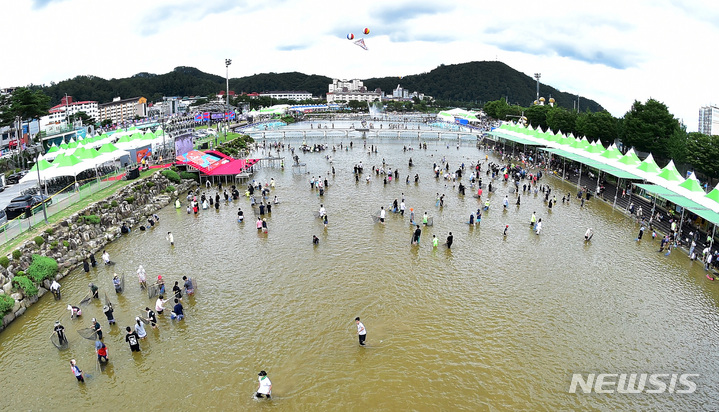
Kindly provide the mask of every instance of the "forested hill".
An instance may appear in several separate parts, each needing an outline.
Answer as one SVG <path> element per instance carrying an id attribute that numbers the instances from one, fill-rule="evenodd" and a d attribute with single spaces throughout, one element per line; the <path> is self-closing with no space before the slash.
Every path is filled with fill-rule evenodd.
<path id="1" fill-rule="evenodd" d="M 450 65 L 442 65 L 427 73 L 397 77 L 372 78 L 364 81 L 367 87 L 373 89 L 379 87 L 388 94 L 400 84 L 403 88 L 424 93 L 433 97 L 437 100 L 447 100 L 455 102 L 475 102 L 483 104 L 488 101 L 497 100 L 508 96 L 508 103 L 528 107 L 536 98 L 536 80 L 529 76 L 516 70 L 501 62 L 495 61 L 481 61 Z M 577 99 L 576 94 L 562 92 L 540 81 L 540 97 L 544 97 L 548 101 L 550 96 L 554 98 L 557 105 L 572 110 Z M 580 111 L 588 109 L 593 112 L 605 110 L 597 102 L 580 96 Z"/>
<path id="2" fill-rule="evenodd" d="M 457 65 L 443 65 L 427 73 L 397 77 L 374 78 L 365 80 L 365 85 L 370 89 L 380 88 L 388 94 L 399 84 L 411 91 L 418 91 L 458 106 L 468 103 L 474 106 L 481 106 L 484 102 L 508 96 L 510 103 L 529 106 L 535 97 L 536 83 L 532 78 L 500 62 L 471 62 Z M 223 77 L 206 73 L 191 67 L 177 67 L 171 72 L 160 75 L 142 72 L 128 78 L 109 80 L 93 76 L 80 76 L 43 87 L 44 92 L 50 96 L 55 106 L 65 94 L 73 96 L 74 100 L 96 100 L 102 103 L 107 102 L 118 96 L 125 98 L 143 96 L 152 101 L 160 100 L 164 96 L 204 96 L 213 95 L 225 89 L 225 81 Z M 238 93 L 277 90 L 309 91 L 315 96 L 325 96 L 332 79 L 322 75 L 308 75 L 296 72 L 282 73 L 265 73 L 239 78 L 230 79 L 230 89 Z M 540 95 L 546 98 L 554 97 L 558 105 L 571 109 L 577 96 L 561 92 L 549 86 L 540 84 Z M 580 109 L 601 110 L 601 106 L 591 100 L 580 98 Z"/>

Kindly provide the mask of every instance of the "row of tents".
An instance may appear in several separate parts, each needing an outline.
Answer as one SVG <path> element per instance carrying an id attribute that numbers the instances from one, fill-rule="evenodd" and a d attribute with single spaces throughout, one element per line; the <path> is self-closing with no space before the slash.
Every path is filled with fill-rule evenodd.
<path id="1" fill-rule="evenodd" d="M 39 160 L 19 182 L 38 181 L 38 169 L 40 181 L 47 181 L 54 178 L 66 176 L 75 177 L 80 173 L 94 169 L 106 163 L 115 161 L 130 155 L 130 150 L 137 149 L 150 146 L 154 148 L 165 143 L 165 137 L 162 129 L 158 128 L 155 132 L 149 131 L 143 133 L 138 130 L 119 131 L 111 134 L 107 133 L 93 137 L 72 139 L 59 145 L 51 145 L 45 154 L 39 156 Z"/>
<path id="2" fill-rule="evenodd" d="M 672 161 L 661 169 L 650 154 L 642 161 L 632 148 L 623 155 L 613 143 L 606 149 L 599 141 L 589 142 L 586 137 L 578 138 L 572 134 L 568 135 L 514 123 L 509 122 L 493 130 L 489 134 L 522 144 L 537 146 L 544 146 L 546 151 L 578 162 L 621 178 L 645 181 L 664 190 L 654 190 L 648 185 L 641 186 L 660 195 L 668 195 L 668 200 L 681 206 L 687 205 L 676 197 L 682 197 L 696 204 L 696 209 L 706 209 L 719 214 L 719 184 L 707 194 L 693 171 L 685 180 Z"/>

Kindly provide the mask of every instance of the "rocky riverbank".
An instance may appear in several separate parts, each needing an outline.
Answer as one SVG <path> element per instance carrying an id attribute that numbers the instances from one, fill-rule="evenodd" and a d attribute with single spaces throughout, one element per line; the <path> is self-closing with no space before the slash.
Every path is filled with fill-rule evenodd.
<path id="1" fill-rule="evenodd" d="M 0 257 L 0 301 L 14 305 L 5 314 L 0 325 L 0 331 L 18 317 L 48 291 L 52 280 L 48 279 L 29 285 L 25 275 L 33 260 L 33 255 L 45 256 L 53 259 L 57 262 L 58 270 L 54 277 L 58 281 L 66 276 L 74 269 L 82 264 L 83 259 L 102 250 L 106 245 L 121 236 L 121 227 L 124 222 L 130 227 L 146 220 L 155 212 L 173 202 L 176 198 L 198 184 L 193 180 L 183 180 L 175 187 L 160 171 L 150 176 L 132 183 L 121 190 L 105 199 L 92 204 L 47 229 L 40 235 L 26 242 L 6 258 Z M 18 282 L 13 282 L 16 276 L 22 276 L 25 288 Z M 14 303 L 6 298 L 11 297 Z"/>

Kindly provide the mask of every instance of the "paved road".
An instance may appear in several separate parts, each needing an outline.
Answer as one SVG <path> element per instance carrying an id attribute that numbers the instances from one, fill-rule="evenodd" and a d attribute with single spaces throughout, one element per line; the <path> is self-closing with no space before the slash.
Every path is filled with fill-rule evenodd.
<path id="1" fill-rule="evenodd" d="M 10 202 L 10 200 L 20 195 L 21 191 L 37 185 L 37 182 L 25 182 L 25 183 L 6 186 L 4 191 L 0 193 L 0 209 L 4 209 Z"/>

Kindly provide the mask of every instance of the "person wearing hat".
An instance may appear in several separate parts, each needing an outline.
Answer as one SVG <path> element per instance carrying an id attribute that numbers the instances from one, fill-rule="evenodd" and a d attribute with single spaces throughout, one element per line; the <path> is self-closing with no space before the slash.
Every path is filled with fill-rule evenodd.
<path id="1" fill-rule="evenodd" d="M 357 332 L 359 340 L 359 343 L 361 346 L 365 346 L 366 332 L 366 330 L 363 324 L 360 320 L 360 317 L 356 317 L 355 321 L 356 321 L 358 332 Z"/>
<path id="2" fill-rule="evenodd" d="M 108 361 L 108 353 L 106 345 L 102 342 L 98 340 L 95 343 L 96 353 L 97 351 L 98 362 L 103 363 L 107 363 Z"/>
<path id="3" fill-rule="evenodd" d="M 165 291 L 165 288 L 164 281 L 161 275 L 158 275 L 156 284 L 158 285 L 159 291 L 158 293 L 164 295 Z"/>
<path id="4" fill-rule="evenodd" d="M 64 331 L 65 330 L 64 326 L 61 325 L 60 321 L 55 321 L 54 327 L 54 331 L 58 336 L 59 341 L 60 345 L 66 344 L 67 342 L 67 338 Z"/>
<path id="5" fill-rule="evenodd" d="M 84 379 L 82 370 L 80 370 L 76 363 L 75 359 L 71 359 L 73 360 L 70 360 L 71 369 L 78 382 L 80 382 L 84 383 Z"/>
<path id="6" fill-rule="evenodd" d="M 410 208 L 410 224 L 414 224 L 414 220 L 415 216 L 413 208 Z"/>
<path id="7" fill-rule="evenodd" d="M 92 318 L 92 326 L 95 331 L 95 332 L 97 335 L 99 340 L 102 340 L 103 331 L 102 333 L 101 325 L 97 322 L 96 318 Z"/>
<path id="8" fill-rule="evenodd" d="M 267 376 L 267 373 L 263 370 L 258 373 L 258 378 L 259 384 L 257 392 L 255 395 L 256 398 L 261 398 L 265 397 L 270 400 L 271 396 L 271 390 L 272 386 L 271 382 Z"/>
<path id="9" fill-rule="evenodd" d="M 113 316 L 114 308 L 113 310 L 112 305 L 111 303 L 108 305 L 103 306 L 103 311 L 106 316 L 108 320 L 108 323 L 111 325 L 115 324 L 114 314 Z"/>

